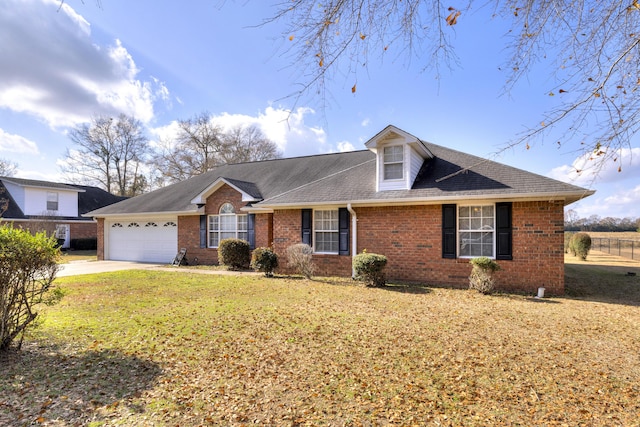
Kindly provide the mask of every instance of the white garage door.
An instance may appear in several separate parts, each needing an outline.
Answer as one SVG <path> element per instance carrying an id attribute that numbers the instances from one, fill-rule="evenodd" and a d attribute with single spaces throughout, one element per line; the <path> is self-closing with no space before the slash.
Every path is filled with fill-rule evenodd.
<path id="1" fill-rule="evenodd" d="M 106 240 L 108 247 L 104 258 L 112 260 L 119 260 L 160 263 L 171 263 L 177 252 L 177 219 L 153 219 L 147 220 L 134 219 L 130 220 L 120 220 L 107 222 L 105 232 L 108 236 Z"/>

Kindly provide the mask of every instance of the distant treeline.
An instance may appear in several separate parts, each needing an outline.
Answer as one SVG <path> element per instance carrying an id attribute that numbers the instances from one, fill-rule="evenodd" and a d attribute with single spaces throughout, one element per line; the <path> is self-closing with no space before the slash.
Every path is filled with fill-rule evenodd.
<path id="1" fill-rule="evenodd" d="M 605 217 L 603 218 L 597 215 L 593 215 L 587 218 L 578 218 L 575 211 L 570 210 L 565 213 L 565 231 L 586 231 L 609 232 L 621 232 L 636 231 L 640 232 L 640 218 L 623 218 Z"/>

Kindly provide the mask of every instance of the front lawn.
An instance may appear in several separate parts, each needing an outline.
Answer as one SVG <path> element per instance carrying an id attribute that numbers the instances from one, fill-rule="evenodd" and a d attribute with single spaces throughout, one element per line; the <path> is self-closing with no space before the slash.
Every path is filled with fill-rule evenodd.
<path id="1" fill-rule="evenodd" d="M 505 295 L 487 296 L 464 290 L 394 287 L 370 290 L 344 281 L 202 275 L 188 272 L 132 271 L 58 279 L 67 294 L 59 305 L 43 310 L 43 325 L 30 336 L 21 351 L 0 356 L 0 425 L 185 426 L 214 425 L 441 425 L 464 426 L 509 425 L 638 425 L 640 414 L 640 310 L 637 304 L 612 300 L 605 303 L 580 291 L 582 295 L 540 300 L 524 296 Z M 635 282 L 637 299 L 639 277 L 627 277 Z"/>

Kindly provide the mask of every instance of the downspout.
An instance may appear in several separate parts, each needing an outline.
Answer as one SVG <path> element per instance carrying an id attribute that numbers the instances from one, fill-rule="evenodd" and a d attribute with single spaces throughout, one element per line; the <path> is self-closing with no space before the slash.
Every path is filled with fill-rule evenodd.
<path id="1" fill-rule="evenodd" d="M 352 225 L 351 224 L 352 238 L 351 237 L 352 245 L 352 251 L 351 249 L 352 257 L 352 278 L 355 278 L 355 270 L 353 267 L 353 260 L 357 253 L 357 216 L 355 210 L 354 211 L 350 203 L 347 204 L 347 209 L 351 215 Z"/>

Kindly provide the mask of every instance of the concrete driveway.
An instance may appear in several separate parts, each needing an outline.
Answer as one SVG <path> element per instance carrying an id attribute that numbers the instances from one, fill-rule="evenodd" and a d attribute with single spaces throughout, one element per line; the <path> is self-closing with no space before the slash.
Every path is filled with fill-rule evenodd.
<path id="1" fill-rule="evenodd" d="M 57 277 L 61 277 L 88 274 L 136 269 L 152 269 L 160 267 L 162 266 L 159 264 L 145 263 L 125 261 L 76 261 L 66 264 L 61 264 L 61 269 L 57 272 Z"/>

